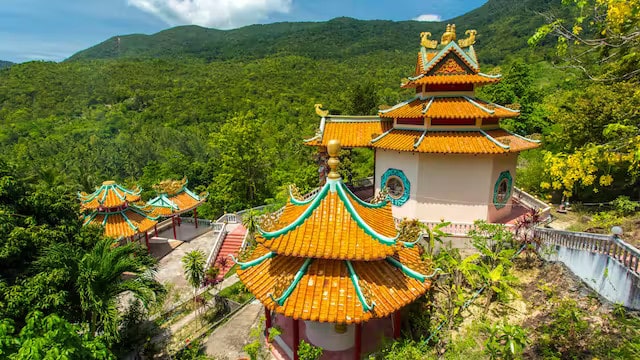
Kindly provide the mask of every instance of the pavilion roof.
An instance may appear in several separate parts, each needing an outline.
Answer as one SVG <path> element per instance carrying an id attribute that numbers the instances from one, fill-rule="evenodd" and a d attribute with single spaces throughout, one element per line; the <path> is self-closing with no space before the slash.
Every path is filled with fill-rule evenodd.
<path id="1" fill-rule="evenodd" d="M 371 146 L 370 141 L 393 127 L 393 122 L 386 119 L 382 119 L 378 116 L 354 117 L 326 116 L 322 122 L 318 134 L 314 137 L 305 141 L 306 145 L 315 146 L 327 146 L 328 142 L 333 139 L 339 140 L 341 145 L 346 148 L 357 147 L 367 147 Z"/>
<path id="2" fill-rule="evenodd" d="M 100 187 L 95 190 L 92 194 L 81 192 L 78 195 L 81 202 L 81 208 L 87 210 L 95 210 L 105 208 L 111 208 L 122 207 L 128 203 L 132 203 L 140 200 L 141 189 L 137 187 L 134 189 L 127 189 L 113 181 L 104 181 Z"/>
<path id="3" fill-rule="evenodd" d="M 143 233 L 154 227 L 157 223 L 157 217 L 154 217 L 144 210 L 134 205 L 128 205 L 125 209 L 117 211 L 108 211 L 106 212 L 94 211 L 84 217 L 84 226 L 91 224 L 104 226 L 104 235 L 116 238 L 133 236 L 139 233 Z"/>
<path id="4" fill-rule="evenodd" d="M 332 260 L 280 255 L 259 244 L 246 263 L 241 263 L 238 275 L 249 291 L 269 309 L 295 319 L 348 324 L 365 322 L 373 318 L 382 318 L 405 306 L 424 294 L 431 287 L 430 275 L 424 275 L 431 272 L 422 261 L 417 248 L 403 248 L 394 254 L 381 260 L 371 261 Z"/>
<path id="5" fill-rule="evenodd" d="M 196 208 L 206 201 L 208 193 L 196 194 L 187 188 L 187 178 L 180 181 L 170 180 L 163 181 L 159 184 L 154 186 L 158 195 L 147 202 L 147 205 L 151 208 L 154 215 L 163 216 L 169 216 L 190 211 Z"/>
<path id="6" fill-rule="evenodd" d="M 476 74 L 464 74 L 442 75 L 436 75 L 426 76 L 425 74 L 421 74 L 416 77 L 410 78 L 400 86 L 403 88 L 414 88 L 418 86 L 427 85 L 461 84 L 485 85 L 499 82 L 501 80 L 501 76 L 497 75 L 489 75 L 481 73 Z"/>
<path id="7" fill-rule="evenodd" d="M 239 262 L 238 275 L 249 290 L 268 308 L 295 319 L 351 324 L 363 322 L 375 317 L 385 317 L 419 297 L 430 287 L 430 264 L 424 263 L 414 242 L 401 241 L 392 217 L 390 204 L 387 200 L 376 204 L 366 203 L 356 197 L 346 188 L 337 172 L 340 144 L 335 140 L 329 142 L 327 147 L 330 157 L 328 164 L 331 169 L 326 183 L 312 199 L 300 200 L 292 195 L 280 217 L 271 223 L 264 221 L 256 239 L 258 243 L 246 262 Z"/>
<path id="8" fill-rule="evenodd" d="M 457 154 L 496 154 L 518 152 L 539 147 L 539 141 L 526 138 L 502 129 L 486 130 L 479 129 L 468 131 L 401 130 L 391 130 L 373 141 L 373 147 L 388 150 L 430 153 Z"/>
<path id="9" fill-rule="evenodd" d="M 519 111 L 510 109 L 496 104 L 486 102 L 479 99 L 466 96 L 436 96 L 426 97 L 416 96 L 409 100 L 398 104 L 391 108 L 379 112 L 380 118 L 433 118 L 460 119 L 471 119 L 504 118 L 515 117 L 519 115 Z"/>

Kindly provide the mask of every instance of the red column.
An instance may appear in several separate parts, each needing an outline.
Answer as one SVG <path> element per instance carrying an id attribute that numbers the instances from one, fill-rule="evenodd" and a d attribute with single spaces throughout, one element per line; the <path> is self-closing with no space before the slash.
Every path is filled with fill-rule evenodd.
<path id="1" fill-rule="evenodd" d="M 299 321 L 297 320 L 293 320 L 293 349 L 294 359 L 292 360 L 299 360 L 298 351 L 300 341 L 299 330 Z"/>
<path id="2" fill-rule="evenodd" d="M 175 216 L 172 216 L 172 223 L 174 238 L 175 239 L 177 240 L 176 227 L 175 220 L 176 222 Z"/>
<path id="3" fill-rule="evenodd" d="M 269 330 L 272 325 L 272 321 L 271 314 L 270 310 L 265 306 L 264 308 L 265 314 L 265 335 L 267 336 L 267 340 L 268 342 Z"/>
<path id="4" fill-rule="evenodd" d="M 398 339 L 400 338 L 401 332 L 401 320 L 400 311 L 398 310 L 392 314 L 393 328 L 393 338 L 397 340 Z"/>
<path id="5" fill-rule="evenodd" d="M 194 209 L 194 218 L 195 226 L 196 230 L 198 228 L 197 209 L 198 208 Z"/>
<path id="6" fill-rule="evenodd" d="M 158 237 L 157 223 L 155 226 L 154 224 L 155 236 L 156 237 Z"/>
<path id="7" fill-rule="evenodd" d="M 148 233 L 149 232 L 145 231 L 145 240 L 148 251 L 149 254 L 150 252 L 150 247 Z"/>
<path id="8" fill-rule="evenodd" d="M 362 327 L 361 323 L 359 323 L 355 325 L 355 341 L 354 356 L 354 360 L 360 360 L 361 356 L 362 348 L 362 342 L 361 344 L 362 336 Z"/>

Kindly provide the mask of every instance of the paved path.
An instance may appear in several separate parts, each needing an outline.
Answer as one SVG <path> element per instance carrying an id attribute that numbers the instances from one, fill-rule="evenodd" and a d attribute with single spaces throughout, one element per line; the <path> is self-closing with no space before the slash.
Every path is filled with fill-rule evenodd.
<path id="1" fill-rule="evenodd" d="M 210 231 L 192 240 L 185 242 L 160 260 L 156 277 L 158 281 L 164 284 L 171 284 L 172 287 L 170 297 L 171 301 L 167 302 L 173 304 L 181 302 L 187 299 L 193 295 L 193 289 L 187 282 L 185 278 L 181 260 L 184 255 L 189 252 L 195 250 L 201 250 L 205 255 L 205 259 L 209 254 L 213 246 L 218 233 L 214 231 Z"/>
<path id="2" fill-rule="evenodd" d="M 191 312 L 175 323 L 170 326 L 170 333 L 174 334 L 183 327 L 195 319 L 196 315 L 196 312 Z M 216 295 L 219 291 L 217 288 L 221 290 L 234 284 L 239 280 L 238 276 L 235 274 L 228 278 L 223 281 L 216 289 L 210 289 L 208 292 L 212 295 Z M 213 306 L 213 298 L 209 304 Z"/>
<path id="3" fill-rule="evenodd" d="M 252 327 L 260 326 L 260 318 L 263 313 L 263 307 L 259 301 L 255 300 L 243 308 L 224 324 L 215 330 L 204 342 L 204 349 L 207 355 L 223 358 L 234 359 L 247 356 L 242 347 L 255 340 L 250 337 Z"/>

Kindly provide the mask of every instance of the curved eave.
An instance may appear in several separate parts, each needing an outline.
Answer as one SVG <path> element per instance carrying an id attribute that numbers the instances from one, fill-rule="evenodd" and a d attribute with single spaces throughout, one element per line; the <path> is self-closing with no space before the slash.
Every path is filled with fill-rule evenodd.
<path id="1" fill-rule="evenodd" d="M 238 270 L 238 275 L 249 291 L 269 309 L 295 319 L 350 324 L 363 322 L 375 318 L 383 318 L 400 309 L 424 294 L 431 285 L 429 278 L 433 274 L 423 274 L 421 270 L 410 264 L 401 263 L 403 267 L 398 267 L 386 260 L 372 261 L 352 261 L 298 258 L 279 255 L 271 256 L 266 248 L 259 246 L 250 257 L 249 262 L 259 259 L 255 264 Z M 417 262 L 421 261 L 417 249 L 403 249 L 394 257 L 402 261 L 412 259 Z"/>

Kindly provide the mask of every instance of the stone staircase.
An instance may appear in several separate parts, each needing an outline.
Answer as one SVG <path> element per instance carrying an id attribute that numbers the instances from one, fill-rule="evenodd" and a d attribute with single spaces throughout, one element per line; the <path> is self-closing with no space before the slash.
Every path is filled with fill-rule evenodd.
<path id="1" fill-rule="evenodd" d="M 229 255 L 237 256 L 242 247 L 245 236 L 247 232 L 246 228 L 240 224 L 235 229 L 227 234 L 223 240 L 221 247 L 212 266 L 218 266 L 220 270 L 217 280 L 221 280 L 224 276 L 234 264 Z"/>

